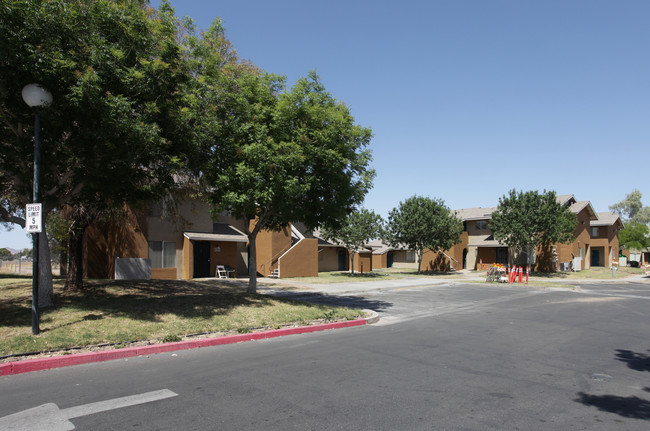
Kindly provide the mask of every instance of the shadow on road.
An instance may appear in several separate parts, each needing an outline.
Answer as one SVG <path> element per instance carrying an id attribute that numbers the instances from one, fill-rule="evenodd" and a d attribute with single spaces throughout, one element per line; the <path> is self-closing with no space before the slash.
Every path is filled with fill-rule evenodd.
<path id="1" fill-rule="evenodd" d="M 627 397 L 612 395 L 592 395 L 580 392 L 576 401 L 588 406 L 596 407 L 598 410 L 616 414 L 623 417 L 646 420 L 650 420 L 650 401 L 634 396 Z M 616 359 L 627 364 L 630 369 L 641 372 L 650 371 L 650 355 L 626 350 L 618 349 L 616 355 Z M 650 388 L 645 387 L 644 392 L 650 392 Z"/>
<path id="2" fill-rule="evenodd" d="M 335 306 L 340 306 L 352 308 L 366 309 L 370 309 L 378 312 L 388 310 L 394 303 L 378 300 L 374 300 L 359 296 L 352 296 L 328 294 L 290 292 L 292 293 L 271 294 L 268 296 L 278 296 L 283 298 L 287 298 L 308 303 Z"/>
<path id="3" fill-rule="evenodd" d="M 650 371 L 650 355 L 646 354 L 633 352 L 628 350 L 624 350 L 618 349 L 616 355 L 617 359 L 620 361 L 625 362 L 628 366 L 630 368 L 637 371 Z"/>
<path id="4" fill-rule="evenodd" d="M 641 419 L 646 420 L 650 419 L 650 402 L 634 396 L 630 397 L 625 397 L 610 395 L 590 395 L 581 392 L 578 399 L 576 401 L 588 406 L 592 406 L 597 408 L 602 411 L 614 413 L 627 418 Z"/>

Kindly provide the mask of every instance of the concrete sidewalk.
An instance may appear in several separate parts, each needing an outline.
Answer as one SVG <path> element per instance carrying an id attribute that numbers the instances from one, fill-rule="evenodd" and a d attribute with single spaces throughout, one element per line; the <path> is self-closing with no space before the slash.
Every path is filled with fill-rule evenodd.
<path id="1" fill-rule="evenodd" d="M 348 281 L 337 283 L 306 283 L 290 279 L 272 279 L 266 278 L 258 279 L 258 292 L 266 294 L 279 294 L 293 292 L 299 292 L 304 295 L 308 293 L 338 295 L 344 294 L 361 293 L 379 290 L 387 290 L 399 288 L 462 283 L 466 282 L 477 283 L 486 283 L 486 272 L 466 270 L 458 270 L 453 275 L 437 276 L 406 276 L 396 279 L 357 281 Z M 582 284 L 636 283 L 650 284 L 650 275 L 638 274 L 622 278 L 593 279 L 589 278 L 564 278 L 529 276 L 529 285 L 534 288 L 535 285 L 553 283 L 578 286 Z M 517 282 L 512 286 L 523 286 Z M 524 273 L 523 278 L 524 287 L 526 278 Z"/>

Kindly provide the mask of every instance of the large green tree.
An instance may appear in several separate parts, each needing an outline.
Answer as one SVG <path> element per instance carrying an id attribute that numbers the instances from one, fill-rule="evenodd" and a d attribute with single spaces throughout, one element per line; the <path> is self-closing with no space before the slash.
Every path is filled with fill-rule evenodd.
<path id="1" fill-rule="evenodd" d="M 630 250 L 645 250 L 650 248 L 650 229 L 646 223 L 630 222 L 619 232 L 619 240 L 620 246 Z"/>
<path id="2" fill-rule="evenodd" d="M 289 90 L 285 90 L 283 78 L 261 73 L 241 73 L 228 79 L 229 93 L 224 95 L 223 106 L 228 108 L 219 122 L 220 140 L 206 148 L 207 165 L 203 176 L 207 182 L 215 215 L 225 210 L 234 216 L 251 222 L 245 230 L 249 240 L 249 293 L 255 293 L 257 283 L 256 238 L 261 229 L 278 230 L 292 222 L 300 222 L 313 229 L 324 224 L 336 228 L 363 199 L 370 187 L 374 172 L 370 167 L 371 156 L 367 147 L 371 138 L 371 130 L 356 124 L 347 107 L 328 93 L 317 75 L 313 72 L 301 79 Z"/>
<path id="3" fill-rule="evenodd" d="M 641 201 L 642 197 L 642 193 L 638 189 L 634 189 L 632 192 L 626 195 L 625 199 L 609 207 L 609 209 L 619 214 L 625 223 L 631 223 L 650 224 L 650 208 L 643 205 Z"/>
<path id="4" fill-rule="evenodd" d="M 536 191 L 517 192 L 513 189 L 506 195 L 499 199 L 499 204 L 496 210 L 492 213 L 489 225 L 493 232 L 496 240 L 511 247 L 519 253 L 533 253 L 537 246 L 549 246 L 555 243 L 567 243 L 573 241 L 577 222 L 575 214 L 571 213 L 568 207 L 561 205 L 557 200 L 555 192 L 551 191 L 540 193 Z"/>
<path id="5" fill-rule="evenodd" d="M 170 6 L 164 0 L 158 13 L 144 0 L 34 0 L 27 2 L 8 2 L 0 7 L 0 130 L 0 180 L 3 207 L 0 216 L 5 221 L 22 223 L 20 210 L 30 199 L 32 186 L 33 134 L 31 112 L 21 99 L 21 89 L 26 84 L 36 81 L 52 92 L 54 101 L 51 107 L 42 111 L 42 145 L 41 192 L 45 216 L 54 208 L 71 207 L 69 214 L 100 214 L 129 202 L 149 199 L 173 185 L 173 176 L 191 151 L 195 113 L 187 101 L 187 90 L 191 77 L 187 68 L 177 20 Z M 79 243 L 90 218 L 82 217 L 75 220 L 77 230 L 71 233 L 72 240 Z M 70 285 L 81 288 L 81 280 L 76 279 Z"/>
<path id="6" fill-rule="evenodd" d="M 400 203 L 398 207 L 391 210 L 388 219 L 386 237 L 387 242 L 395 247 L 407 247 L 415 252 L 418 260 L 418 272 L 420 272 L 422 259 L 425 250 L 440 251 L 448 250 L 455 244 L 459 243 L 462 230 L 462 221 L 451 212 L 445 205 L 443 200 L 415 195 Z"/>
<path id="7" fill-rule="evenodd" d="M 368 244 L 371 240 L 382 237 L 384 232 L 384 221 L 381 216 L 370 210 L 362 208 L 353 212 L 347 216 L 339 228 L 330 228 L 325 225 L 321 231 L 325 239 L 331 240 L 343 245 L 350 251 L 350 267 L 353 275 L 354 273 L 354 256 Z"/>

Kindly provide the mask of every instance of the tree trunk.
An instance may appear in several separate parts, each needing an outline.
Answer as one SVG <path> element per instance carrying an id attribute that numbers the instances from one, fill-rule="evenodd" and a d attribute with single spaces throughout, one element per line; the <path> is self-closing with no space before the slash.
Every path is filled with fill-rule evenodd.
<path id="1" fill-rule="evenodd" d="M 421 252 L 416 252 L 418 263 L 418 271 L 417 269 L 418 275 L 421 271 L 421 264 L 423 255 L 423 251 L 419 251 Z"/>
<path id="2" fill-rule="evenodd" d="M 83 230 L 72 232 L 68 240 L 67 255 L 67 271 L 65 287 L 66 290 L 81 290 L 84 288 L 83 281 Z"/>
<path id="3" fill-rule="evenodd" d="M 351 252 L 350 255 L 350 266 L 351 274 L 354 275 L 354 257 L 355 253 L 353 252 Z"/>
<path id="4" fill-rule="evenodd" d="M 38 302 L 39 308 L 45 308 L 53 306 L 53 293 L 52 272 L 50 250 L 49 244 L 46 231 L 44 230 L 39 235 L 39 287 Z"/>
<path id="5" fill-rule="evenodd" d="M 247 290 L 247 293 L 252 294 L 256 294 L 257 280 L 257 272 L 256 249 L 256 238 L 257 232 L 253 232 L 248 234 L 249 244 L 249 266 L 248 270 L 249 274 L 249 282 Z"/>

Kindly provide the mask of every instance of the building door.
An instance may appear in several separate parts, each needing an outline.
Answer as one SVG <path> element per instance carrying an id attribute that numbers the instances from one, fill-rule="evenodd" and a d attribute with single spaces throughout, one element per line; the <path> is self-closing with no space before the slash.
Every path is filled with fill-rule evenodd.
<path id="1" fill-rule="evenodd" d="M 466 249 L 463 250 L 462 265 L 462 269 L 467 269 L 467 258 L 468 250 Z"/>
<path id="2" fill-rule="evenodd" d="M 591 255 L 591 266 L 600 266 L 600 250 L 596 248 L 592 248 Z"/>
<path id="3" fill-rule="evenodd" d="M 210 277 L 210 243 L 205 241 L 198 241 L 194 242 L 193 251 L 193 278 L 199 278 Z"/>
<path id="4" fill-rule="evenodd" d="M 348 269 L 347 260 L 347 250 L 343 249 L 339 251 L 338 256 L 338 270 L 340 271 L 344 271 Z"/>
<path id="5" fill-rule="evenodd" d="M 507 265 L 508 263 L 508 248 L 506 247 L 498 247 L 496 250 L 496 263 L 499 264 Z"/>
<path id="6" fill-rule="evenodd" d="M 392 251 L 387 253 L 387 266 L 388 268 L 392 268 L 394 263 L 394 256 Z"/>

